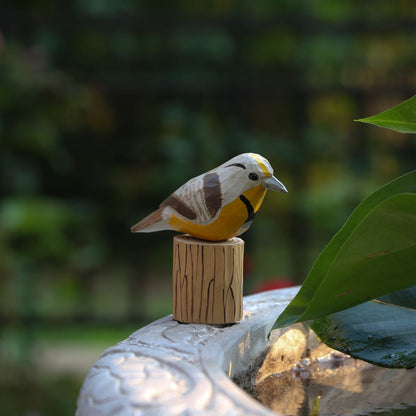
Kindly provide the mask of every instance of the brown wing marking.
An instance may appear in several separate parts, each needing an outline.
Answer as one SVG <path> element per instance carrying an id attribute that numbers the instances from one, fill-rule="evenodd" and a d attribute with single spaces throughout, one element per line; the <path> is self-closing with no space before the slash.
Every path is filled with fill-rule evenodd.
<path id="1" fill-rule="evenodd" d="M 154 224 L 163 220 L 162 213 L 162 209 L 159 208 L 159 209 L 150 214 L 138 223 L 131 227 L 130 231 L 133 232 L 137 232 L 146 228 Z"/>
<path id="2" fill-rule="evenodd" d="M 177 197 L 176 195 L 172 194 L 165 200 L 160 204 L 160 207 L 163 208 L 167 206 L 169 206 L 175 210 L 180 214 L 186 218 L 190 220 L 195 220 L 197 217 L 197 215 L 193 209 L 182 200 Z"/>
<path id="3" fill-rule="evenodd" d="M 218 174 L 216 173 L 207 173 L 203 178 L 203 189 L 205 201 L 206 206 L 212 219 L 216 215 L 222 204 L 221 186 Z"/>

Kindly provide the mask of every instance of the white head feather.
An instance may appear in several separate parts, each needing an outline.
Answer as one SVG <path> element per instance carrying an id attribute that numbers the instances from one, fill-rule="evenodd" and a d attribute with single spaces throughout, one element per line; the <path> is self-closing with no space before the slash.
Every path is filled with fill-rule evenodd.
<path id="1" fill-rule="evenodd" d="M 260 155 L 253 153 L 244 153 L 233 158 L 211 171 L 217 173 L 220 178 L 223 201 L 224 206 L 248 190 L 261 184 L 267 189 L 277 190 L 283 192 L 288 192 L 283 184 L 273 176 L 274 171 L 267 159 Z"/>

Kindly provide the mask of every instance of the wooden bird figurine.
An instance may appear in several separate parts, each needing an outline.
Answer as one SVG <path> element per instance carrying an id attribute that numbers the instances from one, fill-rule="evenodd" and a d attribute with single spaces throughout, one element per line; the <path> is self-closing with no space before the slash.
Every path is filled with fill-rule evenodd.
<path id="1" fill-rule="evenodd" d="M 278 179 L 273 176 L 273 170 L 269 162 L 263 157 L 254 153 L 244 153 L 233 158 L 216 168 L 189 180 L 160 204 L 159 208 L 131 228 L 131 232 L 151 232 L 165 230 L 175 230 L 204 240 L 217 241 L 225 240 L 243 233 L 249 228 L 254 219 L 256 214 L 262 203 L 267 190 L 272 190 L 286 193 L 287 189 Z"/>

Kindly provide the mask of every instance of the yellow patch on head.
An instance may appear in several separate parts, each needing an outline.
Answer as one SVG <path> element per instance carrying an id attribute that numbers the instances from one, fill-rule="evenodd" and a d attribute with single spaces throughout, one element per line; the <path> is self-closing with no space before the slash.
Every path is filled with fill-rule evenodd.
<path id="1" fill-rule="evenodd" d="M 271 174 L 263 162 L 259 157 L 257 154 L 251 153 L 250 152 L 250 156 L 252 156 L 258 164 L 267 178 L 271 176 Z"/>

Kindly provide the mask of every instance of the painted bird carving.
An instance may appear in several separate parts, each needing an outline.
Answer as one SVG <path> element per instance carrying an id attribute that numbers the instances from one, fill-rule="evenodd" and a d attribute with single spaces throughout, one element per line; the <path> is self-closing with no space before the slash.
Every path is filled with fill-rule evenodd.
<path id="1" fill-rule="evenodd" d="M 192 235 L 197 238 L 210 241 L 218 241 L 225 240 L 243 233 L 250 227 L 262 203 L 267 190 L 271 190 L 286 193 L 287 189 L 273 174 L 273 169 L 267 159 L 255 153 L 244 153 L 233 158 L 221 165 L 201 175 L 191 179 L 179 188 L 160 204 L 159 208 L 131 228 L 131 232 L 152 232 L 166 230 L 174 230 Z"/>

